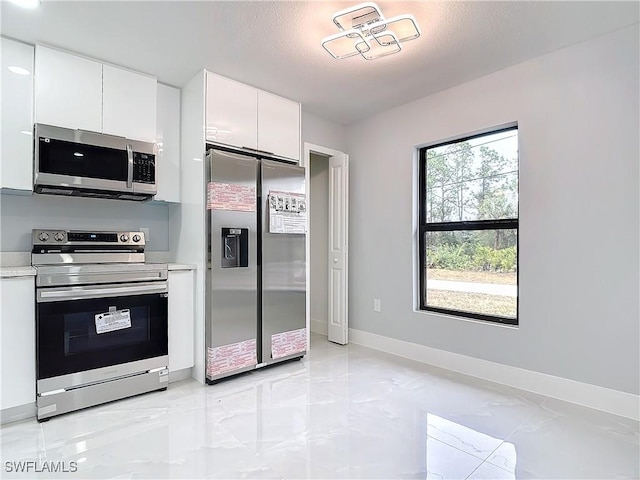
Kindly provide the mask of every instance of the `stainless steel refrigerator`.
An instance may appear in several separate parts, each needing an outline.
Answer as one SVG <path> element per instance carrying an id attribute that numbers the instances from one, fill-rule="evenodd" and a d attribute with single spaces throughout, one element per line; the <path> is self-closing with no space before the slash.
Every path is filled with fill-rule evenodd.
<path id="1" fill-rule="evenodd" d="M 207 177 L 207 202 L 208 267 L 206 281 L 206 383 L 214 383 L 223 378 L 274 363 L 302 357 L 306 354 L 306 270 L 305 247 L 307 209 L 304 168 L 260 155 L 216 147 L 209 149 L 205 158 Z"/>

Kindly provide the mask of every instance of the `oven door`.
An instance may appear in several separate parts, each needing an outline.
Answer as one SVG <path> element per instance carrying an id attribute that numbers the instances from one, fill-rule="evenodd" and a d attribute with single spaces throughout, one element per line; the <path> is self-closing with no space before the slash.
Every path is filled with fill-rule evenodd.
<path id="1" fill-rule="evenodd" d="M 46 385 L 61 388 L 99 381 L 108 376 L 116 377 L 135 373 L 124 368 L 107 368 L 136 362 L 137 366 L 153 365 L 147 359 L 168 356 L 167 282 L 148 282 L 144 283 L 44 288 L 37 289 L 36 330 L 37 377 L 39 386 L 43 380 L 66 376 L 54 382 L 46 381 Z"/>

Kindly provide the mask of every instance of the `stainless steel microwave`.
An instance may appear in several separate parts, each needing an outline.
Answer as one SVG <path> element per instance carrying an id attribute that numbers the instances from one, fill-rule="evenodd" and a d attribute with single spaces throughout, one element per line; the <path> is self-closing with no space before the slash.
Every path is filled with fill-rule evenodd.
<path id="1" fill-rule="evenodd" d="M 74 130 L 36 123 L 34 130 L 34 192 L 42 194 L 47 194 L 143 201 L 150 199 L 157 193 L 155 155 L 155 144 L 109 135 L 79 130 Z"/>

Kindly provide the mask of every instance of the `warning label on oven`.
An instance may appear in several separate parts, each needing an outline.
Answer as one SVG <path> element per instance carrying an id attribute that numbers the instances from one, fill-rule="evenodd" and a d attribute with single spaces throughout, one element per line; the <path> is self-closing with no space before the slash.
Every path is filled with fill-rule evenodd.
<path id="1" fill-rule="evenodd" d="M 257 365 L 256 339 L 252 339 L 236 343 L 217 347 L 208 347 L 207 352 L 207 377 L 211 377 L 243 368 L 249 367 Z"/>
<path id="2" fill-rule="evenodd" d="M 125 309 L 121 310 L 115 310 L 95 315 L 96 332 L 99 334 L 132 327 L 131 326 L 130 309 Z"/>
<path id="3" fill-rule="evenodd" d="M 272 349 L 272 358 L 276 359 L 306 351 L 307 342 L 306 337 L 306 328 L 301 328 L 303 329 L 294 330 L 271 335 Z"/>

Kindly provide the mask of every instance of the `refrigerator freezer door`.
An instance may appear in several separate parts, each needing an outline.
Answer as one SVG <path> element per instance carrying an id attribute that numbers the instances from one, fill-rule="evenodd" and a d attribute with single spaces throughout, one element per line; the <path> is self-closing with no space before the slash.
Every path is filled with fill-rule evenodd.
<path id="1" fill-rule="evenodd" d="M 305 248 L 306 214 L 305 179 L 304 168 L 263 159 L 261 172 L 262 232 L 262 305 L 261 327 L 262 335 L 261 362 L 267 364 L 304 355 L 306 351 L 306 269 Z"/>
<path id="2" fill-rule="evenodd" d="M 206 331 L 207 353 L 207 380 L 213 380 L 255 368 L 257 362 L 258 326 L 257 204 L 258 192 L 257 185 L 258 163 L 255 158 L 222 151 L 211 150 L 208 154 L 210 178 L 207 188 L 207 206 L 210 268 L 207 274 L 207 308 Z"/>

